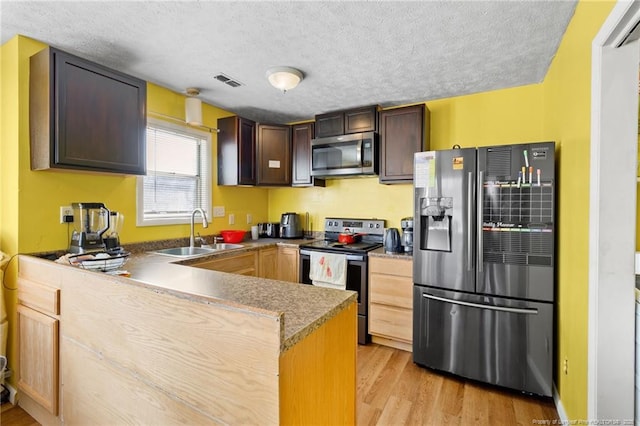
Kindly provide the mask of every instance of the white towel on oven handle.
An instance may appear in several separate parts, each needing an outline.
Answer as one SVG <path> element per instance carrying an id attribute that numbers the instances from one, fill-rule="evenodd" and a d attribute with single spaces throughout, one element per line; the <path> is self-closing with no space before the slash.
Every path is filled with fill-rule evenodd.
<path id="1" fill-rule="evenodd" d="M 309 277 L 314 285 L 345 290 L 346 288 L 346 279 L 347 259 L 346 255 L 323 252 L 314 252 L 310 252 L 310 268 Z"/>

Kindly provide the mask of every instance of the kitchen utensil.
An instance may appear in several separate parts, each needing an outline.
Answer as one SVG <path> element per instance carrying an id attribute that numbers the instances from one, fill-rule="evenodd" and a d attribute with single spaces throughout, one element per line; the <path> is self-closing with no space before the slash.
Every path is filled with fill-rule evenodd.
<path id="1" fill-rule="evenodd" d="M 292 212 L 282 213 L 280 224 L 280 238 L 302 238 L 303 234 L 302 229 L 301 217 L 297 214 Z"/>
<path id="2" fill-rule="evenodd" d="M 110 219 L 110 212 L 103 203 L 72 203 L 72 207 L 74 211 L 74 228 L 71 239 L 69 250 L 72 253 L 85 253 L 95 251 L 102 251 L 105 247 L 103 240 L 103 234 L 109 229 Z"/>
<path id="3" fill-rule="evenodd" d="M 120 246 L 119 236 L 123 225 L 124 219 L 124 215 L 121 213 L 115 211 L 111 211 L 109 215 L 110 216 L 109 227 L 105 233 L 104 232 L 103 240 L 105 247 L 105 249 L 111 251 L 119 248 Z"/>
<path id="4" fill-rule="evenodd" d="M 362 236 L 362 234 L 355 233 L 351 232 L 343 232 L 338 235 L 338 241 L 339 243 L 348 244 L 352 244 L 360 241 Z"/>
<path id="5" fill-rule="evenodd" d="M 243 241 L 246 231 L 242 230 L 222 230 L 220 233 L 225 243 L 238 243 Z"/>
<path id="6" fill-rule="evenodd" d="M 404 249 L 404 252 L 410 254 L 413 252 L 413 217 L 406 217 L 401 220 L 401 226 L 402 230 L 401 243 Z"/>
<path id="7" fill-rule="evenodd" d="M 397 228 L 387 228 L 385 230 L 383 242 L 385 253 L 399 253 L 401 250 L 401 245 L 400 236 L 399 232 Z"/>
<path id="8" fill-rule="evenodd" d="M 130 254 L 129 252 L 121 252 L 117 254 L 112 254 L 105 252 L 96 252 L 92 253 L 88 253 L 72 255 L 68 257 L 69 262 L 71 265 L 80 267 L 80 268 L 105 272 L 115 270 L 119 268 L 127 261 Z"/>

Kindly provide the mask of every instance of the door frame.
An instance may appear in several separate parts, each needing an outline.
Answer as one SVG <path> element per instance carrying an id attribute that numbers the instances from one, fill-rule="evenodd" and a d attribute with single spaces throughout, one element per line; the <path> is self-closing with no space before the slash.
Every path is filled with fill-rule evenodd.
<path id="1" fill-rule="evenodd" d="M 618 1 L 592 43 L 591 122 L 590 170 L 588 347 L 587 407 L 589 420 L 615 419 L 634 419 L 635 323 L 635 274 L 634 269 L 636 206 L 638 96 L 639 40 L 620 44 L 640 20 L 640 2 Z"/>

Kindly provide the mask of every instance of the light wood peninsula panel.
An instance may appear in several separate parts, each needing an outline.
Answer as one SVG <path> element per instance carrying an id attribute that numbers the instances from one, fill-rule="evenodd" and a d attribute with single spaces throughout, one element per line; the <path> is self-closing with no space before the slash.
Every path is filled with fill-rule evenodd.
<path id="1" fill-rule="evenodd" d="M 66 424 L 355 424 L 356 354 L 356 301 L 334 291 L 344 305 L 334 305 L 325 320 L 299 337 L 289 334 L 285 342 L 284 314 L 211 297 L 178 291 L 187 283 L 176 283 L 175 289 L 147 284 L 130 279 L 86 271 L 27 256 L 20 256 L 20 277 L 38 280 L 43 277 L 51 277 L 60 284 L 60 413 Z M 310 291 L 315 299 L 324 290 L 296 287 L 270 280 L 221 274 L 180 265 L 166 265 L 162 274 L 170 283 L 175 279 L 170 272 L 174 270 L 179 282 L 194 276 L 222 289 L 233 279 L 271 296 L 274 289 L 292 289 L 297 296 Z M 21 404 L 29 414 L 38 412 L 40 404 Z"/>

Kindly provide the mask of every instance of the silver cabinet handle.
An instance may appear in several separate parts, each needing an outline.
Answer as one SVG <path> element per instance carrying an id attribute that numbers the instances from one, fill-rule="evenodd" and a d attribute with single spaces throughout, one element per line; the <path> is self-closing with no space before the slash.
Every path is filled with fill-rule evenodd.
<path id="1" fill-rule="evenodd" d="M 473 236 L 471 231 L 473 226 L 473 187 L 474 189 L 473 180 L 473 173 L 469 171 L 468 175 L 467 200 L 467 271 L 473 270 Z"/>
<path id="2" fill-rule="evenodd" d="M 497 306 L 481 304 L 456 300 L 435 296 L 429 294 L 423 293 L 423 298 L 431 299 L 443 302 L 477 308 L 481 309 L 485 309 L 504 312 L 524 314 L 537 314 L 538 310 L 535 308 L 530 309 L 522 308 L 513 308 Z"/>
<path id="3" fill-rule="evenodd" d="M 477 205 L 477 247 L 478 269 L 479 273 L 483 271 L 483 234 L 482 236 L 483 228 L 483 205 L 484 201 L 483 196 L 483 172 L 480 170 L 478 178 Z"/>

